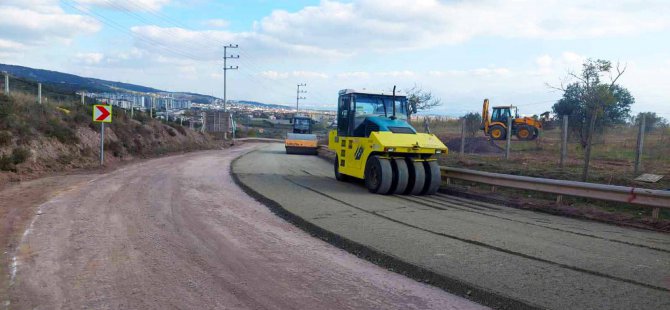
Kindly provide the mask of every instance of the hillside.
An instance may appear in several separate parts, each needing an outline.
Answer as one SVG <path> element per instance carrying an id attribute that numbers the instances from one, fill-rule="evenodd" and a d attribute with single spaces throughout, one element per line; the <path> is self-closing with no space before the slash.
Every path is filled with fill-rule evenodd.
<path id="1" fill-rule="evenodd" d="M 72 94 L 78 91 L 85 90 L 89 92 L 132 92 L 155 93 L 171 93 L 175 98 L 179 99 L 190 100 L 196 103 L 205 104 L 209 104 L 219 98 L 212 96 L 189 92 L 170 92 L 149 87 L 132 84 L 85 77 L 60 72 L 6 64 L 0 64 L 0 72 L 7 72 L 12 76 L 12 80 L 18 79 L 19 82 L 27 83 L 31 81 L 35 83 L 39 82 L 55 92 L 66 94 Z M 281 105 L 263 103 L 254 101 L 238 100 L 238 104 L 253 106 L 261 108 L 290 109 L 290 107 Z M 0 80 L 0 84 L 5 83 Z M 9 83 L 14 87 L 13 83 Z"/>
<path id="2" fill-rule="evenodd" d="M 91 106 L 74 103 L 46 104 L 36 104 L 32 96 L 16 93 L 10 96 L 0 95 L 0 185 L 11 180 L 43 175 L 50 172 L 63 171 L 79 168 L 96 167 L 99 162 L 99 153 L 100 125 L 91 121 Z M 164 123 L 150 118 L 144 113 L 135 113 L 133 120 L 122 109 L 114 109 L 114 122 L 105 128 L 105 163 L 110 164 L 135 158 L 149 157 L 174 152 L 214 148 L 218 145 L 209 135 L 193 131 L 176 123 Z"/>

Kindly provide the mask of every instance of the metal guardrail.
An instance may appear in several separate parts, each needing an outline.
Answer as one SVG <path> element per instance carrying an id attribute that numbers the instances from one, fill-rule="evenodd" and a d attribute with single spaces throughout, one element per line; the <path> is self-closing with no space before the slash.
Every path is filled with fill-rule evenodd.
<path id="1" fill-rule="evenodd" d="M 559 195 L 558 201 L 562 200 L 562 195 L 574 196 L 586 198 L 633 204 L 642 206 L 653 207 L 652 217 L 657 218 L 660 208 L 665 208 L 670 209 L 670 191 L 658 190 L 630 187 L 571 181 L 540 178 L 502 174 L 447 167 L 441 167 L 443 175 L 449 183 L 449 179 L 457 179 L 498 186 L 557 194 Z"/>

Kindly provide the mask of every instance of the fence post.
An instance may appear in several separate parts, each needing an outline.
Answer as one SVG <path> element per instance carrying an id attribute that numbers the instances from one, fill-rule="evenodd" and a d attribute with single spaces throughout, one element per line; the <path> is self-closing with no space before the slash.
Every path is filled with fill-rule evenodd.
<path id="1" fill-rule="evenodd" d="M 510 159 L 511 138 L 512 132 L 512 118 L 508 116 L 507 125 L 506 145 L 505 155 L 505 159 Z"/>
<path id="2" fill-rule="evenodd" d="M 460 151 L 459 155 L 461 159 L 464 157 L 465 139 L 466 123 L 466 119 L 464 118 L 462 118 L 461 131 L 461 136 Z"/>
<path id="3" fill-rule="evenodd" d="M 560 162 L 559 166 L 562 170 L 563 169 L 567 158 L 567 148 L 568 130 L 569 116 L 564 114 L 563 118 L 561 142 Z"/>
<path id="4" fill-rule="evenodd" d="M 634 173 L 637 175 L 640 171 L 641 165 L 644 140 L 645 131 L 646 119 L 645 114 L 642 114 L 637 142 L 637 146 L 635 162 Z"/>
<path id="5" fill-rule="evenodd" d="M 40 83 L 38 83 L 38 93 L 37 98 L 38 96 L 37 100 L 38 98 L 37 102 L 40 104 L 42 104 L 42 84 Z"/>
<path id="6" fill-rule="evenodd" d="M 6 72 L 4 74 L 4 85 L 5 83 L 4 91 L 5 95 L 9 95 L 10 94 L 9 89 L 9 74 L 10 73 Z"/>
<path id="7" fill-rule="evenodd" d="M 81 96 L 81 104 L 84 105 L 85 105 L 85 95 L 84 91 L 82 91 Z"/>

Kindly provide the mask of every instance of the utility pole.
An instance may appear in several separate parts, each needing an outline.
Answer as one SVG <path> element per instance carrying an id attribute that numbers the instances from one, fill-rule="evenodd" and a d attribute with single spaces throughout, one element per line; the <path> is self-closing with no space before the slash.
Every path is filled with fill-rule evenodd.
<path id="1" fill-rule="evenodd" d="M 306 87 L 307 85 L 304 83 L 299 83 L 301 84 L 297 84 L 297 88 L 296 103 L 296 116 L 299 110 L 299 101 L 302 99 L 306 99 L 306 97 L 302 97 L 301 94 L 306 93 L 308 92 L 304 90 L 299 89 L 302 87 Z"/>
<path id="2" fill-rule="evenodd" d="M 227 51 L 228 48 L 238 48 L 238 45 L 228 44 L 230 45 L 224 46 L 224 68 L 223 66 L 224 74 L 224 87 L 223 104 L 223 108 L 224 112 L 226 111 L 227 97 L 227 92 L 226 94 L 227 88 L 227 71 L 230 70 L 238 70 L 240 66 L 235 66 L 235 67 L 227 65 L 227 60 L 230 59 L 239 59 L 239 55 L 232 55 L 228 56 Z"/>

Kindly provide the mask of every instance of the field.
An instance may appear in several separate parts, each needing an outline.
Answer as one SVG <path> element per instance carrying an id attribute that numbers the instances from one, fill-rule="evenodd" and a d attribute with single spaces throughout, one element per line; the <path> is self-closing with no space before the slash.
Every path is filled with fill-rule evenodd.
<path id="1" fill-rule="evenodd" d="M 559 169 L 560 153 L 560 128 L 543 131 L 537 141 L 518 141 L 513 137 L 511 147 L 511 157 L 508 161 L 504 159 L 505 141 L 488 141 L 481 130 L 473 136 L 466 132 L 465 156 L 459 159 L 460 134 L 461 136 L 460 120 L 443 120 L 430 122 L 431 132 L 439 136 L 450 148 L 450 154 L 442 159 L 442 165 L 493 172 L 538 177 L 580 181 L 583 167 L 584 151 L 575 137 L 568 140 L 568 158 L 564 168 Z M 657 129 L 645 135 L 641 173 L 652 173 L 666 176 L 657 183 L 646 183 L 635 181 L 634 166 L 636 151 L 638 128 L 630 126 L 623 126 L 615 128 L 610 128 L 595 136 L 588 182 L 657 189 L 670 189 L 670 147 L 670 130 Z M 597 205 L 611 211 L 623 211 L 641 217 L 648 216 L 651 212 L 649 208 L 640 208 L 610 203 L 597 202 Z M 565 203 L 578 204 L 585 202 L 578 199 L 568 199 Z M 413 124 L 418 130 L 423 131 L 423 123 Z M 669 212 L 665 211 L 660 213 L 663 218 L 670 218 Z M 533 193 L 534 197 L 549 196 Z"/>

